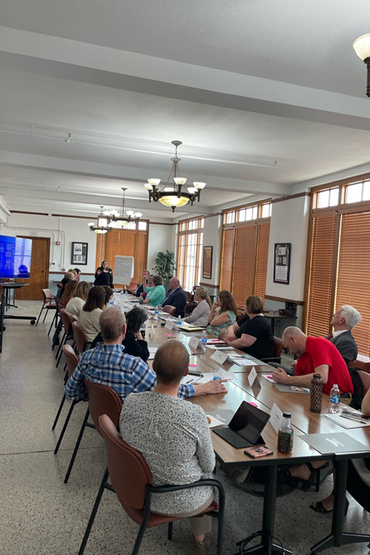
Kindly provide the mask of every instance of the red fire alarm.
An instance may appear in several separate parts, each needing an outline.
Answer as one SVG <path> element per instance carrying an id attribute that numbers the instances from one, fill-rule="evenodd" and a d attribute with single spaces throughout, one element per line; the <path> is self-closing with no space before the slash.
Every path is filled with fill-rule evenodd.
<path id="1" fill-rule="evenodd" d="M 60 241 L 56 241 L 56 245 L 59 246 L 61 245 L 61 242 Z"/>

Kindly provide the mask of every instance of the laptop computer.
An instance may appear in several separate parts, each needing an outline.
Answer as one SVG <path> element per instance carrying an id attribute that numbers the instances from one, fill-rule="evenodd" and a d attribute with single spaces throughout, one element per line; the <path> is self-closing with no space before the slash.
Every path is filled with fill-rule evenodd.
<path id="1" fill-rule="evenodd" d="M 211 430 L 237 449 L 241 448 L 250 447 L 257 444 L 265 444 L 261 434 L 270 417 L 269 413 L 266 413 L 258 408 L 253 406 L 245 401 L 243 401 L 231 420 L 228 425 L 228 427 L 222 428 L 216 428 Z"/>

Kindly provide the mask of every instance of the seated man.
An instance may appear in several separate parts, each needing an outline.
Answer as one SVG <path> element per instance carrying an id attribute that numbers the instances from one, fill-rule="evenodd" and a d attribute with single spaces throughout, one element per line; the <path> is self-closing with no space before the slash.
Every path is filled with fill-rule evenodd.
<path id="1" fill-rule="evenodd" d="M 120 431 L 122 439 L 143 455 L 151 471 L 154 486 L 188 484 L 204 478 L 210 478 L 215 465 L 215 457 L 206 416 L 202 408 L 179 399 L 180 379 L 188 373 L 189 357 L 187 349 L 178 341 L 173 340 L 160 347 L 155 356 L 153 367 L 157 377 L 157 384 L 153 391 L 128 396 L 123 406 L 120 418 Z M 213 500 L 212 487 L 206 486 L 163 494 L 153 494 L 151 506 L 152 511 L 158 514 L 168 514 L 186 517 L 209 506 Z M 206 553 L 204 543 L 204 535 L 211 530 L 211 516 L 190 518 L 190 528 L 194 535 L 194 554 Z"/>
<path id="2" fill-rule="evenodd" d="M 150 391 L 156 386 L 156 375 L 142 359 L 124 353 L 124 347 L 122 343 L 126 333 L 125 316 L 118 307 L 111 307 L 102 312 L 99 319 L 100 328 L 105 344 L 98 344 L 95 348 L 84 352 L 77 366 L 65 387 L 65 394 L 68 399 L 87 399 L 87 392 L 83 382 L 83 377 L 92 382 L 109 386 L 117 392 L 123 403 L 128 393 Z M 228 393 L 222 382 L 228 380 L 215 380 L 202 385 L 179 385 L 179 396 L 183 398 L 207 394 Z"/>
<path id="3" fill-rule="evenodd" d="M 57 295 L 55 295 L 59 298 L 61 298 L 64 292 L 66 285 L 71 281 L 75 279 L 75 274 L 69 271 L 65 273 L 65 276 L 57 286 L 58 288 Z"/>
<path id="4" fill-rule="evenodd" d="M 179 279 L 176 277 L 172 277 L 169 283 L 170 288 L 164 300 L 160 305 L 162 308 L 167 305 L 175 306 L 176 310 L 174 314 L 175 318 L 177 316 L 183 317 L 184 313 L 182 312 L 186 302 L 186 297 L 185 293 L 181 287 Z"/>
<path id="5" fill-rule="evenodd" d="M 142 283 L 136 288 L 135 292 L 135 296 L 138 297 L 144 292 L 144 290 L 148 285 L 148 278 L 150 274 L 151 273 L 147 270 L 144 270 L 143 273 L 142 279 L 143 279 Z"/>
<path id="6" fill-rule="evenodd" d="M 357 358 L 358 350 L 355 340 L 352 335 L 351 331 L 362 319 L 361 314 L 353 307 L 349 305 L 344 305 L 338 309 L 331 319 L 330 325 L 333 326 L 333 333 L 327 337 L 337 348 L 347 365 L 347 366 Z"/>
<path id="7" fill-rule="evenodd" d="M 323 392 L 328 395 L 334 384 L 338 384 L 339 389 L 341 393 L 353 393 L 353 386 L 350 374 L 346 365 L 342 357 L 337 349 L 331 342 L 324 338 L 307 336 L 298 327 L 289 327 L 284 330 L 282 338 L 283 346 L 289 349 L 291 353 L 299 356 L 295 369 L 295 376 L 291 376 L 286 373 L 284 369 L 280 367 L 272 373 L 273 379 L 278 383 L 307 387 L 310 387 L 311 380 L 313 373 L 321 373 L 323 384 Z"/>

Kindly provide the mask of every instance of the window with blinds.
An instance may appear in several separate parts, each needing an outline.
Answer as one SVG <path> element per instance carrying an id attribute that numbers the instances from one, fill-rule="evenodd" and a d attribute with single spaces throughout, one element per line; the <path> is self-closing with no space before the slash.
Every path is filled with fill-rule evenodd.
<path id="1" fill-rule="evenodd" d="M 146 269 L 147 263 L 148 237 L 148 222 L 143 221 L 138 223 L 145 223 L 145 230 L 141 225 L 141 229 L 114 229 L 108 233 L 104 234 L 98 234 L 97 238 L 96 253 L 96 267 L 100 266 L 101 262 L 106 259 L 114 274 L 115 258 L 116 255 L 129 256 L 133 256 L 135 261 L 134 266 L 134 275 L 133 280 L 140 283 L 142 280 L 143 270 Z"/>
<path id="2" fill-rule="evenodd" d="M 333 313 L 343 305 L 352 305 L 362 314 L 362 321 L 354 328 L 353 333 L 360 353 L 369 357 L 370 351 L 370 200 L 370 176 L 366 175 L 354 182 L 343 181 L 313 190 L 312 209 L 311 217 L 312 221 L 307 260 L 306 285 L 306 298 L 304 316 L 304 332 L 314 336 L 324 336 L 332 331 L 329 324 Z"/>
<path id="3" fill-rule="evenodd" d="M 270 226 L 271 204 L 266 202 L 225 211 L 223 215 L 223 228 L 220 279 L 220 290 L 229 290 L 233 295 L 238 307 L 243 307 L 246 299 L 250 295 L 254 294 L 259 295 L 264 301 L 266 285 Z"/>
<path id="4" fill-rule="evenodd" d="M 199 284 L 201 277 L 202 255 L 203 239 L 204 217 L 181 221 L 179 221 L 179 228 L 177 262 L 177 274 L 183 287 L 187 291 L 191 291 L 195 285 Z"/>

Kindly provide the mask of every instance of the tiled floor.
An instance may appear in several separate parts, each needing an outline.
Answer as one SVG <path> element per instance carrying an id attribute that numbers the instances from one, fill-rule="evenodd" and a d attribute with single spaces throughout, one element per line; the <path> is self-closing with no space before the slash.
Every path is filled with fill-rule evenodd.
<path id="1" fill-rule="evenodd" d="M 24 321 L 7 321 L 3 352 L 0 359 L 0 555 L 66 555 L 77 553 L 106 464 L 104 443 L 94 430 L 87 429 L 68 484 L 64 485 L 63 480 L 86 407 L 83 403 L 77 404 L 59 454 L 54 456 L 53 451 L 67 408 L 63 410 L 63 415 L 55 433 L 51 431 L 51 426 L 63 392 L 62 366 L 57 370 L 47 334 L 48 324 L 40 324 L 37 328 Z M 309 510 L 309 504 L 331 492 L 331 481 L 323 485 L 319 494 L 312 491 L 306 494 L 298 491 L 277 500 L 275 533 L 285 546 L 298 555 L 310 554 L 309 547 L 330 532 L 331 516 L 319 515 Z M 138 527 L 126 517 L 115 495 L 107 491 L 104 495 L 85 554 L 130 555 Z M 261 523 L 262 499 L 248 495 L 239 490 L 219 473 L 219 477 L 225 485 L 227 500 L 223 554 L 231 555 L 237 552 L 235 542 L 259 529 Z M 164 527 L 147 531 L 140 553 L 144 555 L 185 555 L 191 553 L 191 541 L 187 521 L 174 524 L 174 537 L 172 542 L 167 541 Z M 344 529 L 356 532 L 370 532 L 370 517 L 352 499 Z M 331 554 L 362 555 L 368 551 L 364 543 L 325 551 Z M 37 314 L 41 303 L 19 302 L 18 313 Z M 215 553 L 215 534 L 213 534 L 210 554 Z"/>

